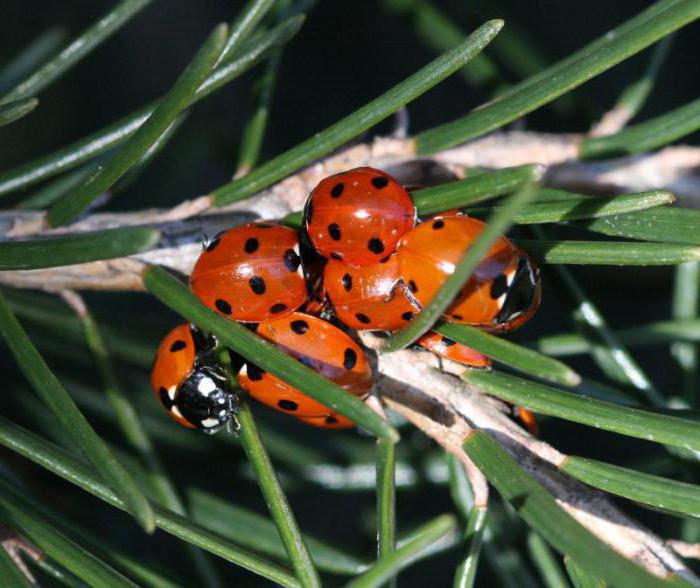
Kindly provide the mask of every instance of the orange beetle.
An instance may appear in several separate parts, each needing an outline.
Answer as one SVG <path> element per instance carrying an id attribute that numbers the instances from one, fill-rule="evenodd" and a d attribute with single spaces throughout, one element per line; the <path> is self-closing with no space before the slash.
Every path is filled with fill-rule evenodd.
<path id="1" fill-rule="evenodd" d="M 381 259 L 394 252 L 399 238 L 414 226 L 416 213 L 412 198 L 399 182 L 384 172 L 370 167 L 361 167 L 328 177 L 321 181 L 308 198 L 304 212 L 304 224 L 314 248 L 322 255 L 358 267 L 378 263 Z"/>
<path id="2" fill-rule="evenodd" d="M 416 344 L 443 357 L 468 366 L 472 368 L 489 368 L 492 364 L 492 359 L 469 347 L 433 331 L 430 331 L 417 339 Z"/>
<path id="3" fill-rule="evenodd" d="M 411 319 L 418 309 L 405 294 L 396 255 L 390 255 L 381 263 L 355 268 L 334 260 L 329 260 L 324 271 L 324 285 L 327 296 L 338 319 L 352 329 L 394 330 L 400 328 Z"/>
<path id="4" fill-rule="evenodd" d="M 227 424 L 238 410 L 238 398 L 225 388 L 226 377 L 223 371 L 213 360 L 210 355 L 215 346 L 214 337 L 207 337 L 192 325 L 182 324 L 172 329 L 162 341 L 157 351 L 151 373 L 151 384 L 154 392 L 171 417 L 188 428 L 197 428 L 209 433 L 215 432 Z"/>
<path id="5" fill-rule="evenodd" d="M 283 351 L 337 384 L 357 397 L 365 397 L 371 391 L 372 379 L 370 367 L 363 351 L 347 334 L 333 325 L 319 318 L 299 312 L 293 312 L 281 318 L 262 322 L 257 326 L 257 333 L 275 344 Z M 318 418 L 334 416 L 332 409 L 308 397 L 293 387 L 248 361 L 241 369 L 238 376 L 238 383 L 255 399 L 275 409 L 303 418 Z"/>
<path id="6" fill-rule="evenodd" d="M 539 305 L 541 294 L 539 271 L 532 258 L 505 237 L 500 237 L 493 245 L 477 267 L 472 276 L 444 315 L 446 320 L 476 326 L 487 330 L 505 332 L 519 327 L 531 318 Z M 486 225 L 477 219 L 458 216 L 434 218 L 420 225 L 402 237 L 398 246 L 399 271 L 407 286 L 410 293 L 421 306 L 427 305 L 454 269 L 456 265 Z"/>
<path id="7" fill-rule="evenodd" d="M 267 222 L 256 222 L 231 229 L 213 239 L 207 246 L 197 261 L 190 277 L 190 287 L 203 303 L 224 316 L 243 322 L 256 322 L 283 315 L 300 307 L 306 300 L 307 292 L 299 249 L 298 233 L 289 227 Z"/>

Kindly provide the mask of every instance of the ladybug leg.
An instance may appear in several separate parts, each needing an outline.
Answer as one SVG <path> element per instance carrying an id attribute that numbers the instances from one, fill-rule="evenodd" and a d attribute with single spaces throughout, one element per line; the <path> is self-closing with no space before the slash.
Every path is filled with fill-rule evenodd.
<path id="1" fill-rule="evenodd" d="M 445 370 L 443 359 L 440 355 L 434 353 L 433 355 L 437 358 L 438 366 L 439 370 L 444 372 Z"/>
<path id="2" fill-rule="evenodd" d="M 384 301 L 385 302 L 389 302 L 393 299 L 396 294 L 397 289 L 400 288 L 403 280 L 399 278 L 392 286 L 387 296 Z"/>
<path id="3" fill-rule="evenodd" d="M 422 310 L 422 306 L 416 298 L 413 293 L 403 279 L 402 277 L 397 283 L 397 286 L 400 286 L 402 288 L 403 292 L 411 304 L 418 310 Z"/>

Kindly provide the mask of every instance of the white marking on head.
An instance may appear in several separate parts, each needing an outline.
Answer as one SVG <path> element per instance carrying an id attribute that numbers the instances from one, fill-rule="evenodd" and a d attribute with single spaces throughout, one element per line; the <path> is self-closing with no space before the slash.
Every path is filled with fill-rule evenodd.
<path id="1" fill-rule="evenodd" d="M 209 418 L 201 421 L 201 425 L 207 428 L 211 428 L 221 423 L 219 420 L 215 418 Z"/>
<path id="2" fill-rule="evenodd" d="M 247 363 L 244 363 L 240 370 L 239 371 L 239 375 L 248 377 L 247 376 Z"/>
<path id="3" fill-rule="evenodd" d="M 177 387 L 174 385 L 168 389 L 168 394 L 171 400 L 174 400 L 176 395 Z"/>
<path id="4" fill-rule="evenodd" d="M 216 390 L 216 384 L 212 379 L 208 377 L 204 377 L 199 381 L 198 386 L 198 392 L 205 396 L 209 396 L 213 392 Z"/>
<path id="5" fill-rule="evenodd" d="M 513 281 L 516 274 L 516 270 L 514 270 L 508 274 L 506 274 L 506 280 L 507 286 L 509 289 Z"/>
<path id="6" fill-rule="evenodd" d="M 177 416 L 184 419 L 184 417 L 176 405 L 172 405 L 174 406 L 170 410 Z"/>

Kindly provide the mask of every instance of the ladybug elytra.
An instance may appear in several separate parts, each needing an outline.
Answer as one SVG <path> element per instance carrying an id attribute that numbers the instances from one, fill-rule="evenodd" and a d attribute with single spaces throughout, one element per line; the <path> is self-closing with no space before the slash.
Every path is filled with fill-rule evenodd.
<path id="1" fill-rule="evenodd" d="M 293 312 L 281 318 L 262 322 L 257 326 L 257 334 L 274 343 L 283 351 L 335 383 L 353 395 L 362 398 L 369 394 L 372 384 L 372 377 L 369 364 L 362 349 L 343 331 L 322 319 L 299 312 Z M 307 396 L 275 376 L 261 369 L 248 360 L 241 369 L 238 376 L 239 385 L 248 391 L 253 398 L 277 410 L 303 418 L 319 418 L 334 415 L 332 409 Z"/>
<path id="2" fill-rule="evenodd" d="M 190 287 L 202 302 L 220 314 L 239 321 L 256 322 L 283 315 L 298 308 L 306 301 L 307 291 L 299 248 L 299 237 L 293 229 L 278 224 L 265 222 L 255 222 L 228 230 L 211 241 L 197 261 L 190 277 Z"/>
<path id="3" fill-rule="evenodd" d="M 415 206 L 409 193 L 393 178 L 382 171 L 367 167 L 361 167 L 325 178 L 314 188 L 307 201 L 304 211 L 304 224 L 311 242 L 317 251 L 323 256 L 358 267 L 374 264 L 394 252 L 399 239 L 414 226 L 416 215 Z"/>

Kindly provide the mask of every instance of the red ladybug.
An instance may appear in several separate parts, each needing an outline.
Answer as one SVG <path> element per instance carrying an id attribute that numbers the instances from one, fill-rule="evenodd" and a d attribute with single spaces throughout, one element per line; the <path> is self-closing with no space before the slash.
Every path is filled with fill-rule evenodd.
<path id="1" fill-rule="evenodd" d="M 337 384 L 357 397 L 365 397 L 371 389 L 372 381 L 370 366 L 361 348 L 343 331 L 322 319 L 298 312 L 293 312 L 281 318 L 262 322 L 257 326 L 257 333 L 275 344 L 283 351 Z M 335 416 L 332 410 L 319 402 L 308 397 L 288 384 L 261 369 L 251 362 L 246 362 L 239 372 L 238 379 L 240 386 L 248 391 L 253 398 L 275 409 L 303 418 L 317 418 Z"/>
<path id="2" fill-rule="evenodd" d="M 210 242 L 197 261 L 190 277 L 190 287 L 203 303 L 224 316 L 243 322 L 256 322 L 283 315 L 300 307 L 306 300 L 307 292 L 299 249 L 299 240 L 296 231 L 288 227 L 268 222 L 255 222 L 228 230 Z"/>
<path id="3" fill-rule="evenodd" d="M 492 359 L 471 348 L 433 331 L 430 331 L 417 339 L 416 344 L 443 357 L 468 366 L 472 368 L 489 368 L 492 364 Z"/>
<path id="4" fill-rule="evenodd" d="M 206 337 L 196 327 L 182 323 L 170 331 L 162 341 L 157 351 L 151 374 L 151 384 L 154 392 L 172 418 L 188 428 L 197 428 L 211 434 L 229 423 L 238 409 L 238 398 L 226 389 L 225 384 L 226 380 L 225 373 L 213 360 L 211 353 L 215 346 L 214 337 Z"/>
<path id="5" fill-rule="evenodd" d="M 328 177 L 321 181 L 308 198 L 304 212 L 304 223 L 311 242 L 319 254 L 359 267 L 378 263 L 381 259 L 394 252 L 399 239 L 415 225 L 416 212 L 411 196 L 395 179 L 382 171 L 367 167 L 361 167 Z"/>
<path id="6" fill-rule="evenodd" d="M 396 255 L 391 255 L 382 262 L 376 264 L 355 268 L 338 261 L 329 260 L 324 269 L 324 285 L 326 294 L 338 319 L 349 327 L 358 330 L 372 329 L 377 330 L 394 330 L 400 328 L 413 317 L 418 308 L 409 300 L 404 291 L 404 286 L 399 273 L 398 261 Z"/>
<path id="7" fill-rule="evenodd" d="M 530 319 L 538 307 L 541 296 L 541 285 L 538 268 L 530 257 L 505 237 L 500 237 L 479 264 L 467 283 L 444 315 L 447 321 L 473 325 L 487 330 L 505 332 L 515 329 Z M 400 272 L 410 293 L 422 307 L 430 302 L 467 250 L 485 227 L 485 223 L 472 218 L 457 216 L 432 218 L 406 234 L 400 241 L 397 252 Z"/>

